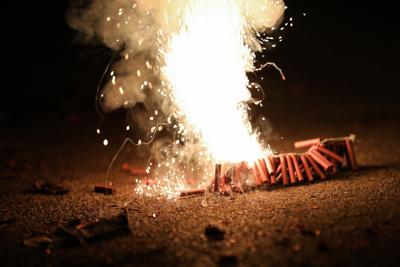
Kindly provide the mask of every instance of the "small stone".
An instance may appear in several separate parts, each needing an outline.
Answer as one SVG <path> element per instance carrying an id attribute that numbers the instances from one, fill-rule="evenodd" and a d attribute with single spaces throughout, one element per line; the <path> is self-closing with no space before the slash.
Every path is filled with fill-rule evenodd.
<path id="1" fill-rule="evenodd" d="M 234 267 L 239 265 L 238 257 L 234 255 L 223 255 L 222 257 L 221 255 L 218 264 L 218 266 L 225 267 Z"/>
<path id="2" fill-rule="evenodd" d="M 205 236 L 206 236 L 208 240 L 215 241 L 220 241 L 224 239 L 224 235 L 225 235 L 224 231 L 221 230 L 215 226 L 209 225 L 205 228 Z"/>

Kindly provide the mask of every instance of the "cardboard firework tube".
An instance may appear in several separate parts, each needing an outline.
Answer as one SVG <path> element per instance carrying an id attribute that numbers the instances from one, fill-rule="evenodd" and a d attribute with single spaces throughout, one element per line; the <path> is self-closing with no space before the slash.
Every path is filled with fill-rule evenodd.
<path id="1" fill-rule="evenodd" d="M 300 157 L 303 164 L 304 169 L 307 177 L 310 182 L 314 179 L 312 174 L 306 157 L 304 156 L 306 155 L 301 155 L 301 157 Z"/>
<path id="2" fill-rule="evenodd" d="M 333 159 L 332 158 L 331 162 L 333 166 L 332 172 L 335 173 L 338 171 L 338 162 Z"/>
<path id="3" fill-rule="evenodd" d="M 286 157 L 287 164 L 288 166 L 290 181 L 292 184 L 295 183 L 296 183 L 296 177 L 294 171 L 293 163 L 290 155 L 286 155 L 285 157 Z"/>
<path id="4" fill-rule="evenodd" d="M 256 163 L 254 163 L 253 170 L 253 174 L 255 181 L 256 185 L 259 186 L 261 185 L 261 180 L 260 176 Z"/>
<path id="5" fill-rule="evenodd" d="M 258 160 L 261 162 L 261 166 L 266 175 L 267 179 L 267 182 L 270 183 L 270 177 L 266 164 L 265 160 L 263 158 Z"/>
<path id="6" fill-rule="evenodd" d="M 268 177 L 268 182 L 270 179 L 270 178 L 268 170 L 265 159 L 261 158 L 260 161 L 262 165 L 263 170 L 266 172 L 266 176 Z"/>
<path id="7" fill-rule="evenodd" d="M 304 180 L 302 173 L 301 169 L 300 171 L 300 166 L 298 162 L 298 157 L 296 155 L 292 154 L 291 156 L 295 169 L 296 175 L 300 183 L 301 182 Z"/>
<path id="8" fill-rule="evenodd" d="M 270 176 L 270 184 L 273 185 L 276 183 L 275 175 L 271 175 L 273 176 Z"/>
<path id="9" fill-rule="evenodd" d="M 356 159 L 354 153 L 352 142 L 351 143 L 350 139 L 347 139 L 345 140 L 347 152 L 350 162 L 350 163 L 352 170 L 356 170 L 357 168 L 357 164 Z"/>
<path id="10" fill-rule="evenodd" d="M 200 195 L 204 195 L 205 193 L 205 189 L 193 189 L 189 190 L 181 191 L 180 196 L 181 197 L 189 196 Z"/>
<path id="11" fill-rule="evenodd" d="M 280 173 L 276 176 L 276 182 L 275 180 L 276 183 L 279 182 L 282 177 L 282 172 Z"/>
<path id="12" fill-rule="evenodd" d="M 278 157 L 278 159 L 275 175 L 275 183 L 278 183 L 282 176 L 281 167 L 280 160 Z"/>
<path id="13" fill-rule="evenodd" d="M 139 176 L 143 177 L 147 175 L 146 169 L 141 168 L 137 167 L 133 167 L 128 164 L 129 163 L 125 163 L 122 165 L 122 169 L 127 172 L 134 176 Z"/>
<path id="14" fill-rule="evenodd" d="M 275 165 L 273 161 L 272 162 L 271 158 L 267 157 L 265 159 L 266 166 L 269 174 L 271 176 L 275 174 Z"/>
<path id="15" fill-rule="evenodd" d="M 279 182 L 282 177 L 282 166 L 280 162 L 280 158 L 277 158 L 278 163 L 276 164 L 278 164 L 276 168 L 275 177 L 275 183 Z M 275 158 L 272 159 L 275 161 Z"/>
<path id="16" fill-rule="evenodd" d="M 221 168 L 221 164 L 216 164 L 215 166 L 215 170 L 214 187 L 214 192 L 219 192 L 220 188 L 220 184 Z"/>
<path id="17" fill-rule="evenodd" d="M 269 158 L 271 157 L 266 157 L 265 160 L 268 172 L 270 177 L 270 181 L 272 185 L 275 184 L 275 168 L 274 159 Z"/>
<path id="18" fill-rule="evenodd" d="M 280 173 L 282 170 L 282 166 L 279 162 L 279 164 L 276 170 L 276 174 Z"/>
<path id="19" fill-rule="evenodd" d="M 321 140 L 321 144 L 324 146 L 335 144 L 339 144 L 341 143 L 345 144 L 345 141 L 348 139 L 353 142 L 355 141 L 356 137 L 356 135 L 352 134 L 348 135 L 350 136 L 341 137 L 331 138 L 327 138 L 323 140 Z"/>
<path id="20" fill-rule="evenodd" d="M 259 178 L 260 176 L 261 180 L 263 183 L 268 182 L 268 178 L 267 174 L 268 176 L 266 169 L 263 168 L 263 164 L 262 164 L 261 160 L 256 160 L 255 163 L 255 165 L 258 170 Z"/>
<path id="21" fill-rule="evenodd" d="M 241 185 L 240 178 L 240 173 L 243 169 L 243 166 L 241 162 L 239 165 L 235 165 L 234 169 L 233 178 L 233 187 L 237 189 L 239 192 L 243 192 L 243 189 Z"/>
<path id="22" fill-rule="evenodd" d="M 325 170 L 330 172 L 331 170 L 332 172 L 333 167 L 332 163 L 327 160 L 324 156 L 315 149 L 310 149 L 307 154 L 309 154 L 312 158 L 315 161 Z"/>
<path id="23" fill-rule="evenodd" d="M 288 184 L 288 180 L 286 166 L 286 162 L 285 157 L 284 155 L 280 155 L 280 161 L 282 176 L 283 185 L 287 185 Z"/>
<path id="24" fill-rule="evenodd" d="M 326 148 L 322 146 L 318 146 L 317 149 L 317 150 L 321 152 L 327 156 L 341 163 L 345 162 L 344 161 L 344 159 L 337 154 L 332 151 L 331 151 Z"/>
<path id="25" fill-rule="evenodd" d="M 313 138 L 315 139 L 311 139 L 300 141 L 298 141 L 294 143 L 295 148 L 299 148 L 310 147 L 313 145 L 318 144 L 321 142 L 321 138 Z"/>
<path id="26" fill-rule="evenodd" d="M 307 160 L 311 165 L 313 169 L 321 179 L 325 179 L 326 177 L 326 176 L 321 170 L 311 156 L 307 153 L 306 155 L 305 153 L 305 158 L 306 156 Z"/>
<path id="27" fill-rule="evenodd" d="M 338 155 L 337 152 L 337 147 L 336 145 L 332 145 L 330 146 L 324 147 L 320 146 L 323 148 L 335 154 L 340 158 L 342 159 L 342 162 L 339 161 L 331 157 L 330 157 L 326 154 L 325 154 L 332 164 L 333 166 L 332 172 L 335 173 L 338 171 L 340 163 L 341 164 L 343 164 L 344 160 L 344 158 Z M 323 153 L 322 150 L 324 149 L 320 150 L 319 151 Z"/>

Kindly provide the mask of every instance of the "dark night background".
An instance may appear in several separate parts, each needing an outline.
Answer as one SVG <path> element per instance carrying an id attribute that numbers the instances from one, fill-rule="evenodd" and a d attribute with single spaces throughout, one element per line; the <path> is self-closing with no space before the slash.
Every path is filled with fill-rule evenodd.
<path id="1" fill-rule="evenodd" d="M 373 5 L 365 1 L 286 1 L 288 6 L 287 17 L 294 17 L 295 27 L 287 29 L 284 33 L 284 41 L 275 49 L 266 54 L 268 58 L 280 65 L 284 70 L 288 79 L 284 82 L 279 81 L 278 75 L 272 70 L 264 71 L 265 81 L 264 87 L 268 95 L 268 100 L 265 104 L 269 116 L 273 119 L 275 114 L 284 114 L 288 112 L 288 105 L 296 109 L 306 105 L 316 105 L 317 109 L 323 108 L 323 104 L 335 102 L 339 105 L 354 105 L 349 115 L 357 117 L 362 113 L 367 112 L 374 116 L 394 116 L 397 111 L 399 92 L 397 55 L 398 37 L 395 21 L 396 17 L 390 3 Z M 3 41 L 7 48 L 3 50 L 3 69 L 2 100 L 0 118 L 2 127 L 17 127 L 30 122 L 41 123 L 66 121 L 67 116 L 94 113 L 93 102 L 97 82 L 111 55 L 109 50 L 99 45 L 95 46 L 77 43 L 74 38 L 75 34 L 65 22 L 65 15 L 69 1 L 29 2 L 22 4 L 15 2 L 4 4 L 2 9 Z M 308 16 L 302 17 L 304 11 Z"/>
<path id="2" fill-rule="evenodd" d="M 284 187 L 263 188 L 244 194 L 234 194 L 229 197 L 207 194 L 208 207 L 202 204 L 202 198 L 181 198 L 175 201 L 142 197 L 132 192 L 136 181 L 119 167 L 125 162 L 143 168 L 148 158 L 140 148 L 126 147 L 115 162 L 110 176 L 117 192 L 114 196 L 94 193 L 94 185 L 104 183 L 106 169 L 126 134 L 123 111 L 107 115 L 100 137 L 94 132 L 100 120 L 95 111 L 94 99 L 97 83 L 112 55 L 111 51 L 100 45 L 79 43 L 73 30 L 64 21 L 68 5 L 66 0 L 47 1 L 9 1 L 1 4 L 2 73 L 0 115 L 0 266 L 287 266 L 399 266 L 400 228 L 400 101 L 398 49 L 399 45 L 398 14 L 394 1 L 373 1 L 302 0 L 287 0 L 286 17 L 294 17 L 294 27 L 284 31 L 284 41 L 265 56 L 276 63 L 285 71 L 287 81 L 281 81 L 277 72 L 267 68 L 257 75 L 265 77 L 262 84 L 267 96 L 263 109 L 257 109 L 256 115 L 265 114 L 272 124 L 271 145 L 279 152 L 293 152 L 293 142 L 304 138 L 344 136 L 354 132 L 358 136 L 354 147 L 360 170 L 339 172 L 323 182 L 310 182 Z M 23 246 L 22 241 L 39 236 L 52 237 L 58 227 L 72 221 L 92 222 L 118 214 L 126 207 L 129 220 L 130 235 L 112 237 L 106 241 L 74 246 L 51 245 L 48 250 Z M 37 180 L 51 182 L 71 190 L 65 195 L 42 195 L 29 192 Z M 226 235 L 211 241 L 205 230 L 210 225 L 216 225 Z M 101 145 L 103 138 L 110 138 L 109 146 Z"/>

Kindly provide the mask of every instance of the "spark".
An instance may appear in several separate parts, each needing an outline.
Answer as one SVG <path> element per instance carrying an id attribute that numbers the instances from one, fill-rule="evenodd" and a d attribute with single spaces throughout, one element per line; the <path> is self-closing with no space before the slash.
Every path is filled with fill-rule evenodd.
<path id="1" fill-rule="evenodd" d="M 245 102 L 252 98 L 247 88 L 248 82 L 246 75 L 246 69 L 254 57 L 250 48 L 244 44 L 244 23 L 235 1 L 205 1 L 195 0 L 187 11 L 183 21 L 184 25 L 179 33 L 171 38 L 171 42 L 165 55 L 166 65 L 162 72 L 173 89 L 171 93 L 176 104 L 183 115 L 183 119 L 191 131 L 199 136 L 214 160 L 224 162 L 238 162 L 244 160 L 252 160 L 262 155 L 262 150 L 256 139 L 256 135 L 252 133 L 251 127 L 247 117 Z M 196 53 L 192 53 L 193 46 L 197 48 Z M 214 21 L 214 23 L 203 23 L 206 21 Z M 199 79 L 199 74 L 203 76 Z"/>
<path id="2" fill-rule="evenodd" d="M 258 158 L 272 153 L 269 147 L 265 148 L 259 139 L 259 133 L 252 128 L 248 113 L 251 109 L 250 103 L 262 106 L 262 100 L 252 98 L 250 89 L 262 90 L 249 82 L 246 73 L 257 71 L 267 66 L 274 66 L 285 80 L 282 70 L 273 63 L 268 62 L 258 69 L 254 65 L 256 52 L 276 47 L 276 43 L 282 41 L 282 35 L 276 40 L 259 32 L 267 29 L 284 31 L 285 27 L 273 26 L 286 8 L 282 0 L 254 0 L 253 7 L 243 0 L 190 0 L 176 1 L 168 0 L 168 6 L 173 12 L 166 11 L 161 13 L 167 24 L 157 30 L 157 47 L 153 57 L 146 57 L 140 66 L 136 65 L 131 71 L 136 80 L 135 90 L 146 95 L 150 91 L 161 98 L 158 109 L 150 109 L 147 116 L 149 125 L 146 136 L 130 142 L 136 146 L 149 145 L 159 133 L 165 131 L 173 134 L 173 140 L 159 149 L 163 159 L 157 158 L 158 163 L 153 165 L 150 158 L 145 171 L 151 178 L 144 180 L 137 179 L 135 192 L 142 195 L 159 197 L 176 198 L 180 191 L 195 187 L 203 189 L 212 177 L 214 163 L 219 162 L 230 164 L 244 161 L 251 162 Z M 140 9 L 146 5 L 145 1 L 137 1 L 132 6 L 114 9 L 113 18 L 115 31 L 122 31 L 127 27 L 120 27 L 121 23 L 127 24 L 133 9 Z M 112 94 L 125 96 L 119 103 L 127 107 L 136 103 L 129 98 L 132 91 L 120 76 L 117 83 L 115 71 L 111 71 Z M 134 22 L 145 31 L 149 30 L 148 20 L 155 19 L 156 10 L 150 8 L 143 10 L 146 16 Z M 130 39 L 134 47 L 141 51 L 147 48 L 149 40 L 146 34 Z M 121 53 L 122 59 L 134 61 L 136 56 L 131 48 Z M 125 44 L 126 38 L 117 34 L 112 36 L 115 42 Z M 107 179 L 113 162 L 127 141 L 125 141 L 112 161 L 107 172 Z M 188 176 L 197 178 L 194 184 L 188 185 Z M 160 80 L 156 82 L 148 73 L 155 74 Z M 108 139 L 103 139 L 103 145 L 108 146 Z M 173 5 L 184 3 L 178 9 Z M 165 105 L 169 105 L 168 112 L 165 112 Z M 126 131 L 130 131 L 130 125 L 126 125 Z M 191 163 L 189 159 L 196 159 L 196 163 Z M 106 17 L 108 23 L 112 17 Z M 165 123 L 158 122 L 166 119 Z M 285 26 L 292 25 L 285 22 Z"/>

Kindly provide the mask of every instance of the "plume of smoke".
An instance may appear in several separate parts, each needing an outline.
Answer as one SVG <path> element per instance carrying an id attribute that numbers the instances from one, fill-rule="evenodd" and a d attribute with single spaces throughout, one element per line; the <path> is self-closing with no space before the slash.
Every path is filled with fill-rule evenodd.
<path id="1" fill-rule="evenodd" d="M 241 8 L 242 15 L 246 18 L 247 23 L 253 28 L 259 32 L 262 32 L 275 26 L 279 23 L 283 15 L 285 9 L 285 5 L 283 0 L 238 0 L 239 4 Z"/>
<path id="2" fill-rule="evenodd" d="M 147 106 L 160 101 L 154 98 L 148 99 L 149 95 L 154 96 L 143 91 L 143 86 L 147 86 L 150 81 L 152 86 L 159 82 L 159 72 L 154 63 L 159 59 L 158 48 L 160 37 L 167 37 L 179 30 L 180 22 L 186 8 L 192 0 L 118 0 L 114 1 L 94 0 L 71 0 L 70 7 L 67 14 L 67 21 L 70 26 L 78 31 L 81 39 L 86 42 L 100 42 L 114 50 L 121 50 L 122 57 L 120 61 L 114 64 L 112 69 L 118 76 L 105 85 L 102 92 L 102 106 L 105 111 L 111 111 L 122 107 L 131 108 L 136 104 L 148 101 Z M 262 46 L 257 42 L 254 32 L 261 32 L 276 26 L 281 20 L 285 7 L 283 0 L 237 0 L 242 14 L 246 21 L 248 26 L 246 37 L 246 42 L 254 51 L 260 51 Z M 162 100 L 163 107 L 168 108 Z"/>
<path id="3" fill-rule="evenodd" d="M 170 37 L 180 31 L 181 23 L 187 8 L 193 0 L 72 0 L 67 15 L 67 23 L 79 33 L 78 37 L 85 42 L 99 42 L 118 52 L 119 56 L 118 60 L 112 64 L 108 77 L 100 93 L 100 103 L 103 111 L 108 112 L 121 108 L 132 110 L 138 103 L 145 108 L 128 114 L 144 132 L 150 132 L 153 137 L 156 132 L 162 131 L 156 124 L 167 121 L 171 125 L 170 135 L 153 141 L 150 152 L 155 160 L 163 163 L 150 171 L 169 177 L 171 181 L 185 177 L 203 177 L 213 172 L 210 162 L 197 160 L 204 157 L 207 150 L 196 137 L 196 130 L 187 125 L 185 139 L 175 139 L 183 130 L 174 128 L 178 125 L 172 115 L 178 111 L 169 98 L 163 92 L 164 83 L 161 68 L 163 63 L 162 46 L 167 43 Z M 258 39 L 259 33 L 275 27 L 281 21 L 285 8 L 284 0 L 236 0 L 246 27 L 244 33 L 246 45 L 253 51 L 262 51 L 262 47 Z M 250 58 L 245 71 L 254 71 L 253 58 Z M 185 166 L 179 166 L 184 161 Z M 183 175 L 177 175 L 179 171 Z M 159 116 L 149 121 L 153 117 Z"/>

